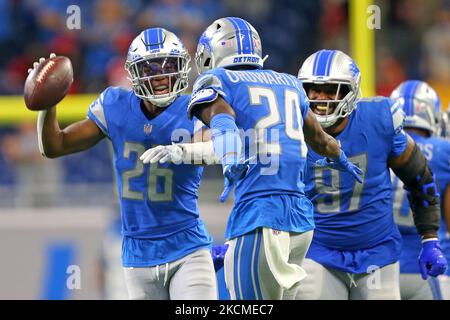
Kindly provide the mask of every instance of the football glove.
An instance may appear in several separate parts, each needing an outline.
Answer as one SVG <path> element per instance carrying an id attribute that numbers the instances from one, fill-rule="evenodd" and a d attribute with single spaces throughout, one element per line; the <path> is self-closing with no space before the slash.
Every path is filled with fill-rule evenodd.
<path id="1" fill-rule="evenodd" d="M 160 145 L 153 148 L 148 149 L 141 155 L 140 160 L 142 160 L 144 164 L 149 163 L 151 164 L 159 162 L 160 163 L 171 162 L 177 164 L 182 163 L 183 159 L 183 151 L 181 147 L 175 144 L 171 145 Z"/>
<path id="2" fill-rule="evenodd" d="M 229 245 L 226 243 L 223 245 L 213 246 L 212 248 L 212 252 L 211 252 L 213 260 L 214 266 L 216 272 L 221 268 L 223 267 L 224 263 L 225 254 L 226 254 Z"/>
<path id="3" fill-rule="evenodd" d="M 447 263 L 446 259 L 442 253 L 439 242 L 436 238 L 431 239 L 426 239 L 422 241 L 422 247 L 421 251 L 419 255 L 419 263 L 422 279 L 426 280 L 428 276 L 435 277 L 442 274 L 446 271 L 447 267 Z"/>
<path id="4" fill-rule="evenodd" d="M 339 158 L 335 159 L 330 159 L 326 157 L 318 160 L 315 162 L 316 166 L 322 167 L 326 167 L 337 170 L 342 171 L 346 171 L 352 174 L 355 179 L 362 184 L 362 177 L 364 173 L 358 166 L 350 162 L 344 152 L 341 150 Z"/>
<path id="5" fill-rule="evenodd" d="M 224 189 L 219 199 L 221 202 L 225 202 L 229 195 L 231 191 L 238 181 L 244 178 L 247 173 L 249 169 L 249 162 L 257 158 L 254 156 L 246 160 L 241 163 L 231 164 L 227 164 L 223 166 L 224 182 Z"/>

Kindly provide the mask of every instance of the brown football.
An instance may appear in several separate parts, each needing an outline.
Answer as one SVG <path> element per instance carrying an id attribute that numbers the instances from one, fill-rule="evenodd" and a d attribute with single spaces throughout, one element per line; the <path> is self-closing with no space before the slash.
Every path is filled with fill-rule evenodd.
<path id="1" fill-rule="evenodd" d="M 27 108 L 31 110 L 44 110 L 54 106 L 64 98 L 68 91 L 73 81 L 73 71 L 70 59 L 64 56 L 57 56 L 46 60 L 30 72 L 25 82 L 24 89 L 24 98 Z"/>

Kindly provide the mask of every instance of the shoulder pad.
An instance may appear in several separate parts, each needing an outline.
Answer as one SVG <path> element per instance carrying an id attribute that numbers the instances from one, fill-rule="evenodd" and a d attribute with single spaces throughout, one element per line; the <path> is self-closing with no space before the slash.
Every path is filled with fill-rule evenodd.
<path id="1" fill-rule="evenodd" d="M 207 89 L 202 89 L 197 91 L 191 95 L 191 98 L 188 105 L 188 115 L 189 119 L 192 119 L 192 110 L 195 105 L 207 103 L 211 102 L 217 99 L 218 95 L 218 92 L 210 88 L 205 88 Z"/>
<path id="2" fill-rule="evenodd" d="M 206 88 L 214 87 L 217 88 L 222 88 L 222 83 L 220 79 L 216 75 L 211 73 L 207 73 L 199 77 L 194 84 L 193 89 L 194 93 L 199 90 Z"/>

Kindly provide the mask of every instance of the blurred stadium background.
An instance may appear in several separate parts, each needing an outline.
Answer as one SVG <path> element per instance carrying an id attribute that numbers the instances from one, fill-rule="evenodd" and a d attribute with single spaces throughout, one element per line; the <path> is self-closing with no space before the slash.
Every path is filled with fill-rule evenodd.
<path id="1" fill-rule="evenodd" d="M 160 26 L 177 33 L 194 57 L 198 37 L 214 19 L 225 16 L 239 16 L 251 22 L 261 35 L 264 54 L 270 54 L 265 67 L 294 74 L 308 55 L 322 48 L 339 49 L 354 56 L 362 70 L 365 95 L 389 95 L 393 88 L 406 79 L 420 79 L 429 82 L 439 93 L 445 109 L 450 100 L 450 0 L 351 0 L 313 0 L 309 1 L 283 0 L 73 0 L 0 0 L 0 255 L 1 259 L 0 286 L 0 299 L 127 299 L 127 294 L 122 280 L 120 222 L 108 141 L 104 141 L 89 151 L 53 160 L 44 159 L 38 152 L 35 123 L 36 113 L 26 110 L 21 94 L 28 69 L 35 60 L 52 52 L 72 59 L 75 79 L 69 96 L 58 106 L 59 122 L 68 123 L 84 118 L 90 104 L 103 89 L 110 85 L 129 87 L 123 66 L 127 49 L 132 39 L 142 30 L 151 26 Z M 201 214 L 218 244 L 223 242 L 223 231 L 231 204 L 219 204 L 217 199 L 222 187 L 220 168 L 208 167 L 199 192 Z M 366 10 L 372 4 L 379 6 L 381 14 L 380 29 L 370 31 L 365 24 L 370 15 Z M 68 30 L 66 23 L 70 15 L 66 9 L 71 5 L 79 5 L 81 16 L 81 29 Z M 70 266 L 78 266 L 81 273 L 81 287 L 71 290 L 67 285 L 67 278 L 74 274 Z M 193 63 L 192 81 L 196 73 Z"/>

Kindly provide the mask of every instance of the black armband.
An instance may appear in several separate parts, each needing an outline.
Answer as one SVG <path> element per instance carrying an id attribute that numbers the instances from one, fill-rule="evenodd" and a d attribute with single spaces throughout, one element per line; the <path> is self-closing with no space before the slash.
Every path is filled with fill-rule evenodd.
<path id="1" fill-rule="evenodd" d="M 400 168 L 392 168 L 395 174 L 401 179 L 405 186 L 404 188 L 408 191 L 408 199 L 413 215 L 415 225 L 419 234 L 423 235 L 429 232 L 435 232 L 439 229 L 440 223 L 440 200 L 438 191 L 434 176 L 428 165 L 428 161 L 415 144 L 411 155 L 405 165 Z"/>

